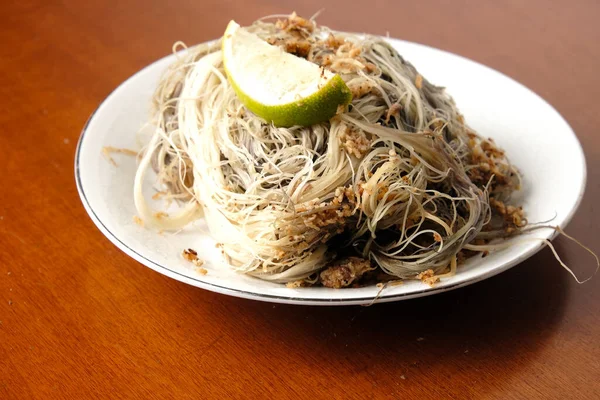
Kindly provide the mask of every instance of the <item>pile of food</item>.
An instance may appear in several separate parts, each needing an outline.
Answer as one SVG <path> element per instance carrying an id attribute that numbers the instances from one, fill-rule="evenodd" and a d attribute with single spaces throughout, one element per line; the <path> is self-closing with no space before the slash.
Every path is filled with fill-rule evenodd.
<path id="1" fill-rule="evenodd" d="M 245 29 L 232 22 L 221 41 L 186 49 L 164 75 L 155 93 L 152 120 L 155 132 L 141 160 L 135 182 L 135 203 L 141 219 L 159 229 L 178 229 L 199 218 L 205 219 L 228 264 L 238 271 L 262 279 L 296 286 L 319 285 L 338 288 L 397 279 L 421 279 L 431 284 L 454 273 L 464 259 L 484 251 L 490 240 L 519 233 L 526 224 L 522 209 L 509 204 L 512 193 L 520 187 L 520 175 L 492 139 L 485 139 L 470 128 L 444 88 L 433 85 L 382 38 L 336 32 L 294 14 L 274 22 L 260 20 Z M 182 202 L 180 213 L 167 215 L 152 209 L 142 194 L 143 178 L 148 170 L 155 169 L 166 197 Z"/>

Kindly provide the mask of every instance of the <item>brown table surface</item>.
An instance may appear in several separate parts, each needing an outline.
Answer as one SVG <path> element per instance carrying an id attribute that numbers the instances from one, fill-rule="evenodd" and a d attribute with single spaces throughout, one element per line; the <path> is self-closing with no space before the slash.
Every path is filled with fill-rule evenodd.
<path id="1" fill-rule="evenodd" d="M 442 295 L 369 307 L 314 307 L 275 305 L 219 295 L 180 283 L 142 266 L 115 248 L 96 228 L 80 204 L 73 177 L 73 156 L 81 128 L 94 109 L 117 85 L 145 65 L 169 53 L 174 41 L 193 43 L 219 37 L 230 18 L 246 24 L 263 15 L 294 10 L 307 16 L 325 6 L 319 22 L 337 29 L 390 35 L 448 50 L 489 65 L 524 83 L 549 101 L 568 120 L 584 146 L 588 165 L 587 192 L 567 231 L 599 250 L 600 144 L 600 85 L 597 73 L 600 66 L 600 1 L 562 1 L 372 1 L 359 8 L 344 0 L 329 4 L 312 0 L 302 2 L 254 0 L 243 5 L 223 0 L 9 1 L 0 7 L 0 148 L 3 154 L 0 197 L 0 399 L 53 398 L 456 398 L 600 398 L 600 275 L 587 284 L 577 285 L 545 249 L 518 267 L 486 281 Z M 584 277 L 593 269 L 593 261 L 573 243 L 557 238 L 556 245 L 564 260 Z"/>

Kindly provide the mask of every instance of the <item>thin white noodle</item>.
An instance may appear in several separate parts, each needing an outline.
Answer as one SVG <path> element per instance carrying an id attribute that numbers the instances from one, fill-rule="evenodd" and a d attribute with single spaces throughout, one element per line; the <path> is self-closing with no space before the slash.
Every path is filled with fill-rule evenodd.
<path id="1" fill-rule="evenodd" d="M 329 247 L 332 239 L 345 232 L 345 245 L 370 258 L 386 272 L 400 278 L 412 278 L 429 268 L 440 274 L 449 267 L 454 273 L 457 253 L 480 234 L 484 224 L 491 220 L 490 193 L 505 202 L 520 181 L 517 171 L 500 152 L 485 153 L 494 144 L 477 135 L 465 125 L 452 100 L 444 91 L 428 82 L 388 44 L 378 38 L 330 31 L 326 28 L 316 28 L 312 33 L 302 27 L 302 33 L 311 45 L 308 59 L 319 64 L 329 58 L 329 68 L 339 73 L 357 95 L 348 109 L 328 122 L 308 127 L 277 128 L 249 113 L 240 102 L 225 76 L 219 43 L 207 44 L 186 49 L 164 75 L 156 91 L 153 121 L 155 132 L 140 162 L 134 185 L 135 206 L 145 223 L 158 229 L 177 230 L 203 215 L 228 262 L 238 271 L 276 282 L 287 282 L 305 279 L 327 266 L 338 249 Z M 176 194 L 185 194 L 187 202 L 177 214 L 167 216 L 156 213 L 145 201 L 143 187 L 146 173 L 151 167 L 158 171 L 160 181 Z M 506 180 L 502 183 L 473 184 L 467 172 L 480 166 L 471 161 L 489 155 L 490 162 Z M 294 34 L 280 29 L 271 23 L 257 21 L 250 29 L 261 37 L 293 40 Z M 330 33 L 345 41 L 329 48 L 326 39 Z"/>

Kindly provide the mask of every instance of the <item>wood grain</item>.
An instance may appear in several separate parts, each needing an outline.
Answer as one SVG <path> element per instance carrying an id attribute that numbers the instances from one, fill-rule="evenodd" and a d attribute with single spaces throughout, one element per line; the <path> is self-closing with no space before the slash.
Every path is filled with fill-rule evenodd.
<path id="1" fill-rule="evenodd" d="M 248 2 L 180 0 L 169 2 L 153 0 L 28 1 L 2 3 L 0 35 L 0 148 L 4 157 L 0 195 L 0 399 L 106 398 L 305 398 L 352 399 L 381 398 L 592 399 L 600 397 L 600 277 L 584 285 L 576 285 L 546 250 L 506 273 L 470 287 L 433 297 L 371 307 L 319 308 L 275 305 L 227 297 L 197 289 L 162 276 L 128 258 L 105 239 L 88 218 L 78 198 L 73 177 L 73 154 L 81 127 L 95 108 L 120 82 L 150 62 L 169 53 L 173 41 L 195 43 L 218 37 L 231 18 L 246 24 L 263 15 L 295 10 L 308 16 L 325 6 L 319 22 L 340 29 L 390 35 L 448 50 L 491 66 L 528 85 L 558 109 L 574 128 L 586 151 L 589 178 L 585 197 L 568 231 L 600 252 L 598 201 L 600 194 L 600 115 L 598 111 L 600 54 L 600 4 L 597 0 L 564 1 L 371 1 L 360 7 L 346 2 L 252 0 Z M 590 273 L 592 261 L 575 245 L 559 238 L 555 243 L 566 262 L 583 275 Z"/>

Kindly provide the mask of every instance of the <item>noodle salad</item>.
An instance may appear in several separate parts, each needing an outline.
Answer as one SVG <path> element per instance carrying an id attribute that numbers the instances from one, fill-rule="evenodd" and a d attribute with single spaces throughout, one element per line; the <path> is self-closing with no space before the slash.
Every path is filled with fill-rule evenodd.
<path id="1" fill-rule="evenodd" d="M 238 271 L 265 280 L 297 286 L 320 285 L 337 288 L 398 279 L 420 279 L 432 284 L 442 277 L 452 276 L 464 259 L 487 251 L 490 240 L 519 234 L 528 225 L 522 209 L 511 203 L 511 197 L 521 186 L 520 174 L 492 139 L 486 139 L 469 127 L 448 93 L 425 78 L 381 37 L 337 32 L 294 14 L 278 20 L 261 19 L 245 29 L 272 45 L 341 76 L 352 94 L 352 101 L 329 120 L 309 126 L 278 127 L 253 114 L 242 104 L 226 75 L 220 41 L 187 48 L 163 76 L 154 94 L 151 124 L 154 132 L 139 162 L 134 188 L 135 205 L 142 221 L 156 229 L 175 230 L 204 217 L 227 262 Z M 179 212 L 168 215 L 151 207 L 141 191 L 146 173 L 153 169 L 168 196 L 181 204 Z"/>

